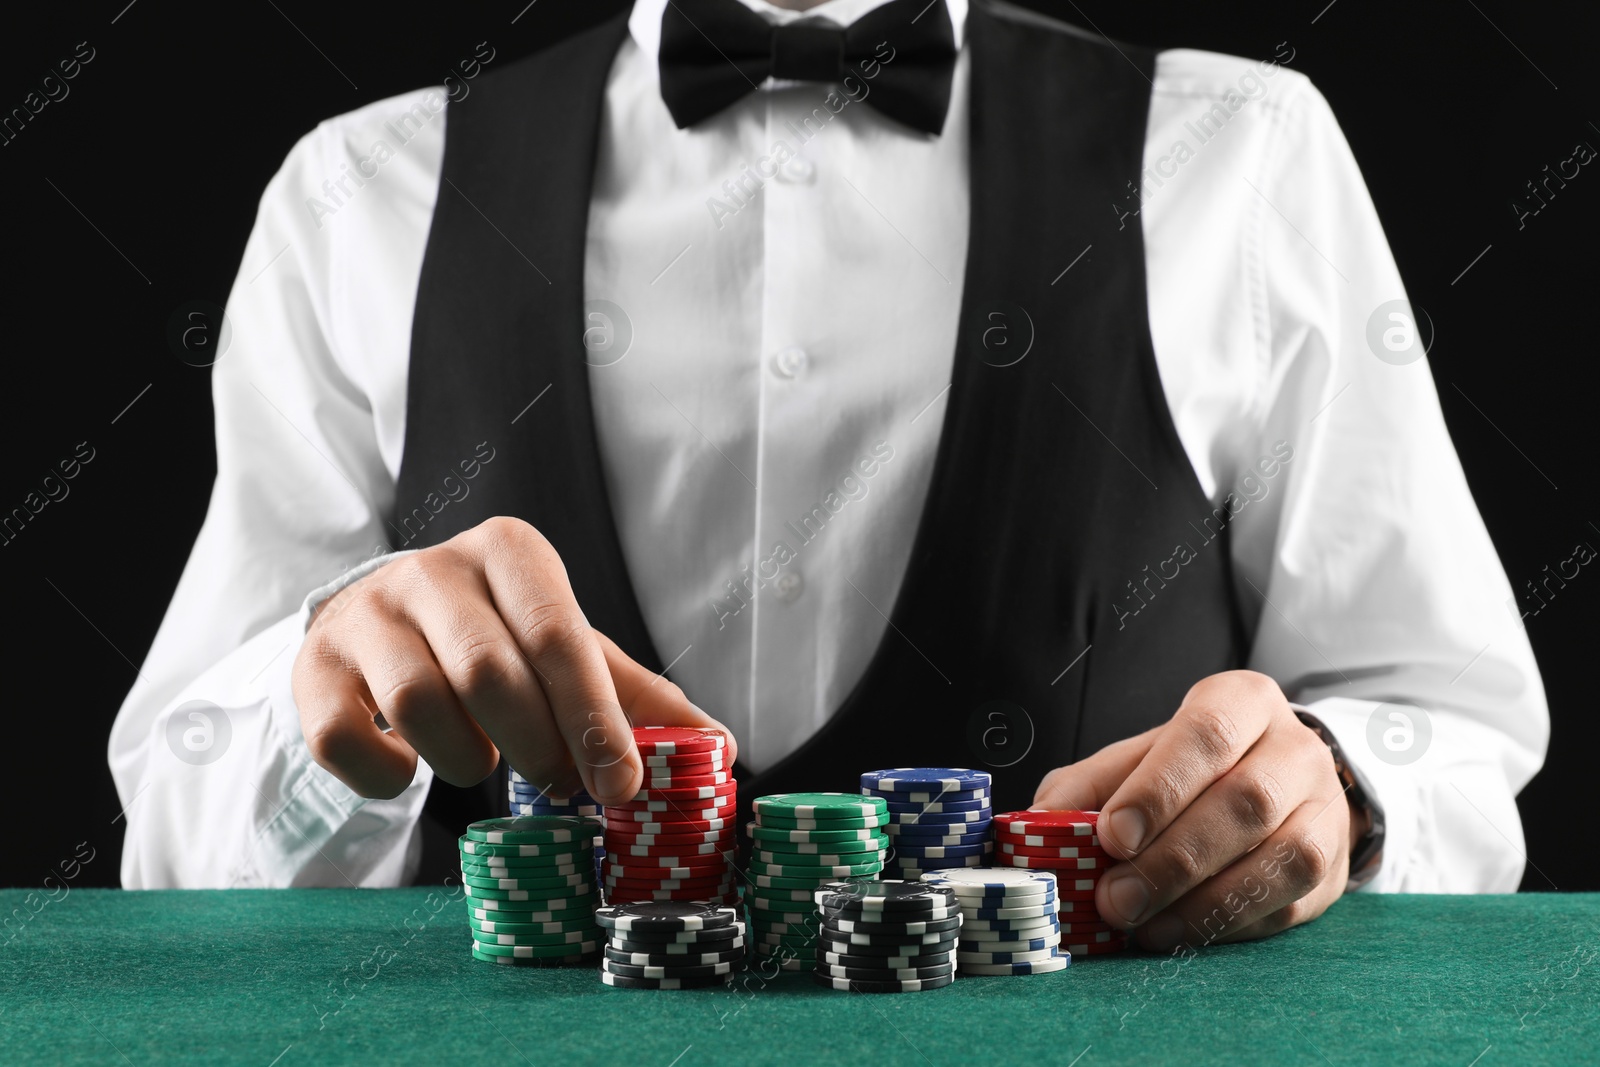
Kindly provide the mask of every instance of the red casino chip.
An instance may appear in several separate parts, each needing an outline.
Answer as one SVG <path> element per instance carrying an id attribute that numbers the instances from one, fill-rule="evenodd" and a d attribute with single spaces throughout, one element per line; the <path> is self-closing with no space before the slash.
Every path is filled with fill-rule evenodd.
<path id="1" fill-rule="evenodd" d="M 730 773 L 723 772 L 714 774 L 646 774 L 645 781 L 638 789 L 642 792 L 654 793 L 680 789 L 709 789 L 719 793 L 738 787 L 738 783 Z"/>
<path id="2" fill-rule="evenodd" d="M 670 899 L 700 899 L 710 896 L 718 895 L 734 890 L 734 885 L 730 882 L 714 882 L 708 883 L 671 880 L 663 882 L 631 881 L 605 885 L 605 892 L 608 900 L 619 894 L 634 894 L 662 892 L 688 894 L 686 898 L 674 897 Z"/>
<path id="3" fill-rule="evenodd" d="M 605 807 L 604 819 L 609 823 L 690 822 L 694 821 L 733 818 L 737 799 L 731 796 L 681 802 L 667 801 L 646 801 Z"/>
<path id="4" fill-rule="evenodd" d="M 1081 858 L 1114 859 L 1105 849 L 1097 845 L 1082 845 L 1078 844 L 1064 845 L 1045 844 L 1039 839 L 1033 839 L 1036 843 L 1029 843 L 1027 839 L 1011 840 L 1004 835 L 996 835 L 996 853 L 1000 855 L 1018 855 L 1042 858 Z"/>
<path id="5" fill-rule="evenodd" d="M 734 828 L 734 819 L 731 815 L 725 818 L 697 818 L 654 821 L 639 821 L 631 819 L 614 819 L 607 817 L 602 820 L 605 832 L 608 836 L 614 831 L 627 835 L 642 836 L 667 836 L 693 834 Z"/>
<path id="6" fill-rule="evenodd" d="M 668 888 L 644 887 L 628 887 L 607 888 L 606 897 L 608 904 L 650 901 L 725 901 L 734 891 L 732 887 L 714 888 Z"/>
<path id="7" fill-rule="evenodd" d="M 724 773 L 674 776 L 652 776 L 648 774 L 643 778 L 639 787 L 640 792 L 655 792 L 670 789 L 696 789 L 713 788 L 719 791 L 729 788 L 736 788 L 737 782 L 733 777 Z"/>
<path id="8" fill-rule="evenodd" d="M 709 882 L 724 881 L 734 876 L 731 864 L 724 863 L 714 867 L 676 867 L 646 868 L 632 867 L 626 868 L 606 867 L 601 875 L 608 884 L 641 882 L 675 881 L 686 882 Z"/>
<path id="9" fill-rule="evenodd" d="M 1099 924 L 1103 922 L 1097 911 L 1091 908 L 1087 909 L 1078 908 L 1074 910 L 1058 912 L 1056 917 L 1061 924 Z"/>
<path id="10" fill-rule="evenodd" d="M 1065 810 L 1045 811 L 1019 811 L 997 814 L 992 817 L 991 828 L 998 834 L 1003 833 L 1021 836 L 1094 836 L 1097 831 L 1098 811 Z"/>
<path id="11" fill-rule="evenodd" d="M 1064 871 L 1102 872 L 1117 861 L 1094 857 L 1064 857 L 1022 854 L 1006 855 L 991 856 L 992 864 L 997 867 L 1015 867 L 1039 870 Z"/>
<path id="12" fill-rule="evenodd" d="M 1091 943 L 1068 943 L 1064 937 L 1062 944 L 1058 947 L 1058 951 L 1070 952 L 1074 957 L 1108 954 L 1124 951 L 1127 947 L 1126 939 L 1120 941 Z"/>
<path id="13" fill-rule="evenodd" d="M 673 786 L 665 788 L 648 787 L 640 790 L 634 797 L 632 803 L 648 801 L 685 802 L 735 796 L 738 784 L 732 780 L 720 783 L 709 783 L 689 782 L 681 786 Z"/>
<path id="14" fill-rule="evenodd" d="M 732 869 L 730 860 L 722 856 L 705 857 L 710 862 L 665 866 L 645 866 L 614 863 L 608 854 L 602 866 L 602 873 L 607 880 L 647 880 L 659 878 L 682 879 L 704 879 L 725 877 Z"/>
<path id="15" fill-rule="evenodd" d="M 725 771 L 728 767 L 728 752 L 670 752 L 665 755 L 645 755 L 645 774 L 662 774 L 662 768 L 670 768 L 669 774 L 689 774 L 692 772 L 681 768 L 695 768 L 702 765 L 708 771 Z M 697 775 L 702 771 L 694 771 Z"/>
<path id="16" fill-rule="evenodd" d="M 642 756 L 647 758 L 652 756 L 720 752 L 726 748 L 726 739 L 720 732 L 706 729 L 664 726 L 634 727 L 634 739 Z"/>
<path id="17" fill-rule="evenodd" d="M 615 843 L 616 847 L 638 846 L 661 847 L 677 845 L 688 846 L 726 841 L 732 844 L 735 840 L 735 830 L 730 826 L 725 828 L 682 833 L 665 834 L 639 833 L 628 830 L 606 828 L 603 841 L 608 849 Z"/>
<path id="18" fill-rule="evenodd" d="M 1051 851 L 1065 847 L 1080 847 L 1101 851 L 1105 851 L 1097 836 L 1060 836 L 1018 835 L 998 832 L 993 835 L 998 851 L 1004 852 L 1004 846 L 1009 846 L 1026 851 Z"/>
<path id="19" fill-rule="evenodd" d="M 1092 902 L 1095 898 L 1095 891 L 1092 887 L 1086 890 L 1057 890 L 1057 901 L 1082 902 Z"/>
<path id="20" fill-rule="evenodd" d="M 661 845 L 647 846 L 625 845 L 613 840 L 606 849 L 607 857 L 623 865 L 640 865 L 685 866 L 692 865 L 703 857 L 720 856 L 732 850 L 734 843 L 730 840 L 706 842 L 684 845 Z"/>
<path id="21" fill-rule="evenodd" d="M 616 897 L 610 898 L 610 902 L 619 904 L 628 903 L 641 903 L 670 902 L 683 903 L 687 902 L 737 906 L 738 902 L 737 897 L 729 896 L 712 896 L 700 895 L 676 898 L 668 896 L 664 897 L 655 897 L 647 895 Z"/>
<path id="22" fill-rule="evenodd" d="M 1092 921 L 1084 920 L 1080 921 L 1061 921 L 1060 928 L 1063 938 L 1082 941 L 1094 939 L 1090 935 L 1108 934 L 1124 934 L 1121 929 L 1097 920 Z"/>

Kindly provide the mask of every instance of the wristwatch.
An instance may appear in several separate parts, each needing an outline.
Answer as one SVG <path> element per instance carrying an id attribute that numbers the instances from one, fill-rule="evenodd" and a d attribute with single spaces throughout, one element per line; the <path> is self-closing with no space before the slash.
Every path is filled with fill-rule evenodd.
<path id="1" fill-rule="evenodd" d="M 1346 891 L 1356 889 L 1370 881 L 1380 870 L 1385 836 L 1385 816 L 1375 792 L 1359 769 L 1347 759 L 1337 739 L 1321 720 L 1304 708 L 1291 705 L 1297 718 L 1317 735 L 1330 749 L 1337 776 L 1344 787 L 1346 798 L 1354 811 L 1364 811 L 1367 817 L 1367 831 L 1352 846 Z"/>

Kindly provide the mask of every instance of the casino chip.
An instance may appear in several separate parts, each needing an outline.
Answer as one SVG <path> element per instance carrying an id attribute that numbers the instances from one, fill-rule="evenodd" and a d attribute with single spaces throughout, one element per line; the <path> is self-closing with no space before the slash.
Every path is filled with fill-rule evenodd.
<path id="1" fill-rule="evenodd" d="M 694 904 L 657 904 L 609 905 L 598 910 L 594 916 L 598 924 L 610 930 L 645 933 L 678 933 L 692 931 L 718 929 L 734 926 L 738 917 L 736 908 Z"/>
<path id="2" fill-rule="evenodd" d="M 860 785 L 864 793 L 934 792 L 946 795 L 974 791 L 986 792 L 992 788 L 992 777 L 986 772 L 959 768 L 896 768 L 863 773 Z"/>
<path id="3" fill-rule="evenodd" d="M 599 873 L 609 904 L 637 902 L 702 902 L 714 905 L 735 904 L 738 899 L 732 856 L 737 845 L 733 818 L 737 803 L 737 784 L 725 761 L 725 737 L 714 731 L 674 727 L 638 727 L 633 736 L 645 763 L 643 783 L 632 801 L 603 808 L 603 841 L 607 853 Z"/>
<path id="4" fill-rule="evenodd" d="M 845 793 L 823 792 L 771 794 L 753 800 L 754 822 L 747 827 L 754 844 L 747 892 L 755 951 L 768 968 L 775 962 L 784 969 L 802 969 L 812 964 L 821 939 L 812 895 L 819 886 L 834 884 L 841 878 L 875 879 L 881 874 L 889 840 L 881 828 L 888 818 L 886 801 Z"/>
<path id="5" fill-rule="evenodd" d="M 1063 935 L 1057 915 L 1058 901 L 1054 874 L 1006 868 L 961 868 L 930 871 L 923 876 L 924 884 L 946 888 L 961 905 L 963 916 L 955 958 L 959 974 L 986 975 L 1040 974 L 1064 969 L 1069 961 L 1058 954 Z"/>
<path id="6" fill-rule="evenodd" d="M 744 966 L 745 930 L 736 907 L 694 902 L 634 902 L 602 906 L 595 917 L 607 936 L 599 973 L 603 983 L 622 988 L 677 989 L 724 985 Z"/>
<path id="7" fill-rule="evenodd" d="M 1058 950 L 1057 954 L 1049 958 L 1034 962 L 990 964 L 967 963 L 959 965 L 960 974 L 976 976 L 992 976 L 1052 973 L 1064 970 L 1071 964 L 1071 953 Z"/>
<path id="8" fill-rule="evenodd" d="M 758 822 L 770 823 L 772 818 L 825 821 L 841 819 L 881 817 L 887 810 L 887 803 L 880 798 L 867 798 L 845 793 L 822 792 L 774 794 L 757 798 L 753 803 Z"/>
<path id="9" fill-rule="evenodd" d="M 991 824 L 998 853 L 993 861 L 997 867 L 1055 873 L 1059 883 L 1057 895 L 1058 919 L 1063 925 L 1063 937 L 1072 942 L 1089 942 L 1071 945 L 1070 951 L 1086 956 L 1121 950 L 1127 943 L 1126 933 L 1101 925 L 1093 903 L 1100 876 L 1119 861 L 1104 851 L 1097 833 L 1098 811 L 1061 810 L 1057 811 L 1019 811 L 996 815 Z"/>
<path id="10" fill-rule="evenodd" d="M 473 957 L 490 962 L 545 966 L 596 962 L 602 942 L 602 931 L 593 918 L 598 903 L 594 841 L 600 824 L 589 817 L 551 814 L 489 820 L 470 825 L 459 843 Z"/>
<path id="11" fill-rule="evenodd" d="M 820 917 L 815 937 L 813 976 L 818 983 L 834 989 L 859 992 L 907 992 L 938 988 L 953 981 L 962 915 L 952 891 L 923 884 L 883 879 L 851 882 L 828 882 L 816 888 L 815 901 Z"/>
<path id="12" fill-rule="evenodd" d="M 662 726 L 634 727 L 634 740 L 648 768 L 653 757 L 686 757 L 690 754 L 700 754 L 703 761 L 720 761 L 726 746 L 726 738 L 719 732 L 708 729 Z M 692 765 L 693 761 L 686 760 L 685 764 Z"/>
<path id="13" fill-rule="evenodd" d="M 870 981 L 861 979 L 832 977 L 822 972 L 813 971 L 814 981 L 826 987 L 841 991 L 864 993 L 888 993 L 926 991 L 945 987 L 953 983 L 953 973 L 941 977 L 923 980 L 885 981 Z"/>
<path id="14" fill-rule="evenodd" d="M 883 831 L 892 843 L 884 867 L 887 876 L 915 882 L 928 870 L 962 866 L 979 866 L 987 863 L 992 847 L 988 834 L 991 811 L 992 778 L 987 772 L 960 768 L 896 768 L 863 773 L 860 778 L 861 793 L 884 802 L 889 820 Z"/>

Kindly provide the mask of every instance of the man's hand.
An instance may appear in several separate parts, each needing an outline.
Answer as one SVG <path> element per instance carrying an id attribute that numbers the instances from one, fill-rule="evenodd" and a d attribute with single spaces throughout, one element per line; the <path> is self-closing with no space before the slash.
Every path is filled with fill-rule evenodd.
<path id="1" fill-rule="evenodd" d="M 629 659 L 610 639 L 590 628 L 571 591 L 564 566 L 546 538 L 519 519 L 494 518 L 439 545 L 389 563 L 335 595 L 318 608 L 294 665 L 292 681 L 305 738 L 313 758 L 363 797 L 395 797 L 412 781 L 419 755 L 447 782 L 465 787 L 492 773 L 501 755 L 529 781 L 557 796 L 571 795 L 581 783 L 601 803 L 624 803 L 636 794 L 643 775 L 630 724 L 704 727 L 729 732 L 686 699 L 680 688 Z M 736 758 L 735 741 L 728 733 L 728 756 Z M 393 732 L 384 732 L 377 719 L 380 713 Z"/>
<path id="2" fill-rule="evenodd" d="M 1097 890 L 1096 908 L 1108 924 L 1138 928 L 1134 939 L 1143 948 L 1164 952 L 1184 942 L 1192 946 L 1265 937 L 1318 916 L 1344 892 L 1353 830 L 1351 814 L 1326 743 L 1296 718 L 1275 681 L 1254 671 L 1234 671 L 1211 676 L 1192 687 L 1171 721 L 1046 775 L 1035 796 L 1034 808 L 1100 810 L 1098 833 L 1102 847 L 1124 862 L 1107 871 Z"/>

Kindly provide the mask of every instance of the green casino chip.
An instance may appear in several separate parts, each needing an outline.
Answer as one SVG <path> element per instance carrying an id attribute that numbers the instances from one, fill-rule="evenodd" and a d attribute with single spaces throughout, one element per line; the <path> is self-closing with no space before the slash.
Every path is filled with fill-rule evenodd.
<path id="1" fill-rule="evenodd" d="M 593 862 L 593 850 L 587 847 L 576 851 L 533 857 L 503 856 L 461 853 L 459 859 L 460 863 L 521 870 L 560 867 L 580 867 Z"/>
<path id="2" fill-rule="evenodd" d="M 463 881 L 468 886 L 481 889 L 510 890 L 527 890 L 531 891 L 561 888 L 592 888 L 594 877 L 592 870 L 587 872 L 577 872 L 572 874 L 545 878 L 492 877 L 464 874 Z"/>
<path id="3" fill-rule="evenodd" d="M 755 850 L 752 854 L 752 863 L 768 868 L 785 866 L 811 868 L 838 867 L 851 867 L 870 863 L 877 864 L 879 870 L 887 857 L 887 851 L 832 854 L 790 853 Z"/>
<path id="4" fill-rule="evenodd" d="M 544 901 L 483 901 L 477 898 L 467 902 L 467 908 L 473 917 L 504 923 L 552 923 L 592 912 L 601 904 L 595 897 L 557 897 Z"/>
<path id="5" fill-rule="evenodd" d="M 480 945 L 507 946 L 526 946 L 543 947 L 557 945 L 581 945 L 603 939 L 603 934 L 595 927 L 560 933 L 538 934 L 521 934 L 487 933 L 473 929 L 473 940 Z"/>
<path id="6" fill-rule="evenodd" d="M 603 947 L 603 939 L 597 938 L 586 942 L 537 945 L 517 945 L 513 946 L 486 944 L 474 940 L 473 947 L 474 954 L 480 953 L 493 956 L 535 959 L 598 955 Z"/>
<path id="7" fill-rule="evenodd" d="M 531 967 L 553 967 L 579 965 L 594 965 L 600 958 L 600 953 L 579 954 L 549 957 L 512 957 L 488 954 L 475 947 L 472 952 L 475 959 L 496 964 Z"/>
<path id="8" fill-rule="evenodd" d="M 750 823 L 745 826 L 748 834 L 758 843 L 758 847 L 782 849 L 782 843 L 799 844 L 836 844 L 844 842 L 856 842 L 875 841 L 880 838 L 888 838 L 887 830 L 874 827 L 866 827 L 855 829 L 792 829 L 761 823 Z"/>
<path id="9" fill-rule="evenodd" d="M 473 823 L 466 828 L 465 836 L 472 841 L 493 844 L 552 844 L 577 841 L 590 843 L 602 834 L 603 828 L 600 821 L 592 818 L 567 816 L 524 816 L 520 817 L 489 819 Z"/>
<path id="10" fill-rule="evenodd" d="M 834 880 L 821 873 L 817 873 L 809 878 L 796 878 L 785 875 L 766 875 L 766 873 L 755 873 L 753 869 L 749 876 L 749 883 L 758 891 L 762 889 L 815 889 Z M 875 877 L 875 871 L 865 876 L 868 878 Z"/>
<path id="11" fill-rule="evenodd" d="M 791 909 L 812 907 L 813 890 L 763 887 L 757 887 L 746 890 L 746 902 L 752 907 L 759 907 L 771 910 L 777 908 Z"/>
<path id="12" fill-rule="evenodd" d="M 554 856 L 568 855 L 593 847 L 593 838 L 568 840 L 546 844 L 492 844 L 479 841 L 463 836 L 457 842 L 463 856 L 494 857 L 537 860 Z"/>
<path id="13" fill-rule="evenodd" d="M 887 803 L 883 798 L 843 793 L 817 792 L 774 794 L 756 798 L 753 802 L 753 808 L 758 822 L 769 825 L 780 825 L 772 819 L 814 820 L 821 822 L 839 819 L 872 818 L 886 817 L 888 813 Z"/>
<path id="14" fill-rule="evenodd" d="M 852 855 L 862 853 L 886 851 L 891 845 L 891 840 L 887 834 L 875 834 L 869 838 L 826 842 L 816 842 L 784 839 L 776 840 L 757 838 L 753 841 L 756 850 L 787 855 Z"/>
<path id="15" fill-rule="evenodd" d="M 801 877 L 775 876 L 765 874 L 753 873 L 748 876 L 751 883 L 757 888 L 814 889 L 828 880 L 825 876 L 820 877 L 816 876 L 808 878 Z"/>
<path id="16" fill-rule="evenodd" d="M 828 879 L 857 877 L 875 875 L 883 870 L 882 861 L 875 856 L 858 863 L 838 865 L 776 864 L 752 861 L 747 868 L 752 875 L 763 875 L 773 878 L 805 878 Z"/>
<path id="17" fill-rule="evenodd" d="M 786 831 L 821 832 L 868 829 L 876 833 L 883 832 L 881 828 L 889 824 L 888 815 L 865 817 L 852 817 L 829 819 L 824 821 L 805 818 L 794 818 L 786 816 L 764 814 L 760 817 L 762 824 L 767 827 Z"/>
<path id="18" fill-rule="evenodd" d="M 520 879 L 547 879 L 566 878 L 576 874 L 592 874 L 594 869 L 593 861 L 580 864 L 549 865 L 540 867 L 507 867 L 495 865 L 462 862 L 459 869 L 465 874 L 481 878 L 499 879 L 503 878 Z"/>
<path id="19" fill-rule="evenodd" d="M 555 934 L 576 931 L 598 929 L 590 914 L 586 913 L 574 918 L 537 922 L 526 922 L 487 920 L 469 916 L 469 924 L 474 931 L 490 934 L 509 934 L 518 935 Z"/>
<path id="20" fill-rule="evenodd" d="M 579 887 L 561 886 L 537 889 L 521 888 L 513 890 L 483 888 L 468 884 L 463 885 L 463 892 L 466 897 L 476 900 L 515 902 L 537 906 L 539 910 L 552 910 L 559 907 L 574 907 L 581 906 L 598 907 L 600 903 L 595 887 L 591 883 Z M 572 902 L 564 904 L 553 903 L 558 900 L 566 900 Z"/>

